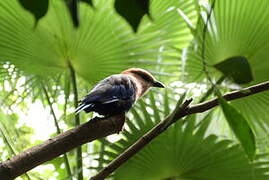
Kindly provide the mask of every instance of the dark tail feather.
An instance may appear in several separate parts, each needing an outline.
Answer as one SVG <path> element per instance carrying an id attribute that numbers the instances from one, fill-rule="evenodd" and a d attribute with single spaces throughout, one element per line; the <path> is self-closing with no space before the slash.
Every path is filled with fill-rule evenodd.
<path id="1" fill-rule="evenodd" d="M 77 114 L 82 111 L 85 110 L 87 113 L 91 111 L 90 108 L 94 105 L 92 104 L 80 104 L 78 108 L 75 109 L 75 114 Z"/>

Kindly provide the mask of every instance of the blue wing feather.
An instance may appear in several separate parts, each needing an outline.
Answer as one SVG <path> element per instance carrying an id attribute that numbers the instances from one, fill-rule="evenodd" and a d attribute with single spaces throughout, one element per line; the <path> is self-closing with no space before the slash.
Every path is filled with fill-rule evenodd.
<path id="1" fill-rule="evenodd" d="M 80 112 L 80 111 L 84 110 L 87 112 L 93 111 L 100 112 L 102 111 L 104 115 L 104 109 L 102 108 L 106 108 L 109 114 L 109 111 L 113 111 L 113 107 L 115 112 L 121 110 L 119 109 L 115 109 L 119 102 L 124 103 L 124 102 L 129 103 L 124 107 L 123 105 L 122 107 L 118 106 L 118 108 L 122 108 L 123 110 L 121 111 L 125 111 L 125 109 L 129 110 L 129 109 L 135 100 L 135 97 L 136 87 L 134 87 L 134 83 L 127 77 L 124 75 L 114 75 L 105 79 L 96 85 L 90 93 L 82 100 L 80 105 L 76 112 Z M 111 107 L 109 106 L 111 103 Z M 90 106 L 88 105 L 91 104 Z"/>

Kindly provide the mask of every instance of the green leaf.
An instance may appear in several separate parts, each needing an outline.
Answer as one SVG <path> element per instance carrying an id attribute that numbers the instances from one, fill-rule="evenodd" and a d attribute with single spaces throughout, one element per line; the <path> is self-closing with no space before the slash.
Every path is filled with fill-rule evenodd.
<path id="1" fill-rule="evenodd" d="M 44 77 L 54 76 L 62 72 L 68 68 L 68 61 L 72 64 L 77 74 L 92 84 L 109 75 L 120 72 L 130 66 L 129 56 L 132 45 L 125 43 L 133 40 L 132 39 L 131 31 L 123 20 L 113 10 L 113 4 L 103 0 L 99 1 L 95 5 L 98 11 L 95 11 L 85 3 L 80 4 L 81 25 L 78 29 L 74 29 L 72 23 L 69 13 L 64 1 L 50 1 L 50 9 L 45 17 L 39 23 L 34 32 L 32 27 L 33 21 L 30 14 L 23 10 L 17 0 L 0 0 L 0 61 L 9 61 L 21 70 L 30 75 L 36 75 Z M 17 13 L 9 13 L 13 11 Z"/>
<path id="2" fill-rule="evenodd" d="M 235 56 L 230 58 L 229 58 L 215 65 L 215 69 L 216 68 L 220 71 L 226 76 L 228 77 L 230 76 L 233 80 L 234 82 L 239 84 L 250 83 L 253 79 L 251 68 L 246 57 L 240 56 Z"/>
<path id="3" fill-rule="evenodd" d="M 214 65 L 222 61 L 231 57 L 239 56 L 247 58 L 249 64 L 254 78 L 252 83 L 262 82 L 268 80 L 268 69 L 269 61 L 263 61 L 268 58 L 269 46 L 267 39 L 269 38 L 269 23 L 267 20 L 269 17 L 269 8 L 266 1 L 262 0 L 254 0 L 256 1 L 248 0 L 216 0 L 213 13 L 212 14 L 208 25 L 208 29 L 205 42 L 205 59 L 209 69 L 210 75 L 217 78 L 220 75 L 215 70 Z M 201 53 L 201 49 L 203 42 L 202 38 L 205 21 L 205 13 L 208 13 L 208 9 L 211 5 L 206 0 L 199 4 L 202 6 L 200 12 L 203 16 L 201 17 L 196 27 L 195 42 L 193 42 L 192 46 L 188 48 L 188 55 L 186 63 L 189 81 L 197 81 L 197 78 L 202 81 L 205 76 L 202 72 Z"/>
<path id="4" fill-rule="evenodd" d="M 114 2 L 105 0 L 94 1 L 95 10 L 85 3 L 79 3 L 81 27 L 74 29 L 65 1 L 61 0 L 55 1 L 50 1 L 50 8 L 47 14 L 42 20 L 34 31 L 32 27 L 33 21 L 31 14 L 22 9 L 17 0 L 0 0 L 0 61 L 3 62 L 9 61 L 28 75 L 36 75 L 44 77 L 54 76 L 66 70 L 68 62 L 70 62 L 77 74 L 89 83 L 92 84 L 109 75 L 120 72 L 130 67 L 141 67 L 151 71 L 154 75 L 167 76 L 171 76 L 166 80 L 171 82 L 174 79 L 178 79 L 179 75 L 178 68 L 180 64 L 179 57 L 181 53 L 170 48 L 176 46 L 177 48 L 186 47 L 192 36 L 183 19 L 178 14 L 176 8 L 180 8 L 194 25 L 196 21 L 195 0 L 181 1 L 176 0 L 166 1 L 152 1 L 150 8 L 151 15 L 156 21 L 152 22 L 147 18 L 143 18 L 141 25 L 141 32 L 133 34 L 131 29 L 122 17 L 114 11 Z M 167 11 L 170 7 L 174 7 L 175 9 Z"/>
<path id="5" fill-rule="evenodd" d="M 19 0 L 20 3 L 25 9 L 33 14 L 35 18 L 35 23 L 36 25 L 39 20 L 40 19 L 47 13 L 49 5 L 49 0 Z"/>
<path id="6" fill-rule="evenodd" d="M 94 7 L 92 0 L 81 0 L 79 1 L 84 2 L 88 4 L 92 7 Z"/>
<path id="7" fill-rule="evenodd" d="M 255 142 L 255 138 L 254 134 L 247 121 L 243 116 L 242 114 L 241 114 L 232 106 L 224 99 L 220 97 L 219 100 L 221 107 L 227 120 L 229 125 L 240 142 L 250 160 L 253 160 L 255 155 L 256 147 Z"/>
<path id="8" fill-rule="evenodd" d="M 269 6 L 267 6 L 267 2 L 263 0 L 235 0 L 216 0 L 213 13 L 212 14 L 208 25 L 208 29 L 205 42 L 205 60 L 208 67 L 208 71 L 213 80 L 221 77 L 221 73 L 213 66 L 231 57 L 236 57 L 240 56 L 246 58 L 251 68 L 253 79 L 250 84 L 252 85 L 267 81 L 269 77 L 268 69 L 269 65 L 269 61 L 265 61 L 269 55 L 269 44 L 267 40 L 269 37 L 269 23 L 267 20 L 269 17 Z M 268 118 L 269 104 L 269 92 L 265 92 L 244 98 L 231 102 L 232 105 L 243 114 L 253 129 L 257 138 L 256 140 L 261 139 L 267 140 L 264 146 L 268 146 L 268 128 L 269 124 Z M 186 81 L 200 83 L 205 79 L 205 75 L 203 71 L 203 65 L 201 59 L 201 49 L 203 43 L 202 38 L 205 21 L 201 16 L 196 27 L 195 39 L 192 43 L 186 50 L 186 56 L 181 59 L 186 61 L 186 66 L 184 66 L 187 74 Z M 205 14 L 210 6 L 209 1 L 202 1 L 204 2 L 199 4 L 202 5 L 199 12 L 205 17 Z M 229 82 L 221 85 L 226 90 L 231 87 Z M 242 87 L 250 86 L 245 84 Z"/>
<path id="9" fill-rule="evenodd" d="M 260 180 L 268 178 L 262 166 L 249 161 L 242 148 L 237 144 L 230 140 L 220 138 L 215 135 L 208 134 L 208 127 L 213 116 L 209 115 L 203 118 L 196 116 L 189 116 L 185 123 L 179 121 L 166 130 L 166 131 L 156 138 L 139 152 L 129 161 L 115 171 L 114 180 L 134 180 L 141 179 L 145 180 L 160 179 L 190 179 L 219 180 L 253 180 L 253 176 Z M 151 118 L 152 123 L 140 123 L 136 122 L 141 120 L 133 116 L 129 120 L 129 124 L 134 124 L 131 126 L 138 126 L 138 128 L 126 128 L 125 131 L 130 133 L 115 144 L 108 143 L 108 150 L 103 153 L 111 160 L 121 153 L 145 133 L 145 129 L 151 129 L 153 122 L 158 123 Z M 154 108 L 153 104 L 156 102 L 150 97 L 144 101 L 147 101 L 146 107 Z M 174 100 L 167 97 L 162 97 L 168 100 L 166 103 L 171 104 L 171 108 L 168 106 L 170 113 L 174 104 Z M 151 94 L 156 97 L 158 95 L 167 96 L 167 94 L 158 92 Z M 159 113 L 163 118 L 164 112 L 157 109 L 152 112 Z M 136 106 L 137 111 L 145 107 Z M 199 119 L 204 122 L 197 124 Z M 164 106 L 162 102 L 159 106 Z M 152 117 L 156 116 L 150 114 Z"/>
<path id="10" fill-rule="evenodd" d="M 149 16 L 149 0 L 116 0 L 115 3 L 115 8 L 118 13 L 129 22 L 135 32 L 136 32 L 142 18 L 145 14 L 148 14 Z"/>
<path id="11" fill-rule="evenodd" d="M 268 147 L 269 140 L 268 135 L 268 129 L 269 121 L 268 123 L 269 102 L 269 92 L 263 92 L 265 93 L 260 93 L 255 95 L 244 98 L 231 102 L 232 105 L 241 112 L 248 121 L 253 129 L 255 133 L 257 144 L 260 142 L 264 147 Z"/>

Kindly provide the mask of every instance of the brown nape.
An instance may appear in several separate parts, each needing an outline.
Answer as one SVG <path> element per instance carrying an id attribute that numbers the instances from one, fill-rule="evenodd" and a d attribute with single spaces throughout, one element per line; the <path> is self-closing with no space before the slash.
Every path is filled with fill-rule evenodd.
<path id="1" fill-rule="evenodd" d="M 121 73 L 124 74 L 125 74 L 131 77 L 135 83 L 136 87 L 137 87 L 136 98 L 137 99 L 145 94 L 149 89 L 152 85 L 154 81 L 154 79 L 152 75 L 151 75 L 146 71 L 142 69 L 136 68 L 132 68 L 127 70 L 126 70 Z"/>
<path id="2" fill-rule="evenodd" d="M 158 81 L 147 71 L 143 69 L 137 68 L 131 68 L 122 72 L 122 74 L 126 74 L 132 77 L 135 82 L 137 89 L 137 97 L 136 99 L 144 95 L 149 89 L 151 87 L 165 88 L 165 87 L 162 83 Z"/>
<path id="3" fill-rule="evenodd" d="M 147 71 L 143 69 L 139 68 L 131 68 L 129 69 L 128 69 L 122 72 L 124 74 L 133 74 L 145 81 L 152 84 L 153 83 L 155 82 L 155 78 Z"/>

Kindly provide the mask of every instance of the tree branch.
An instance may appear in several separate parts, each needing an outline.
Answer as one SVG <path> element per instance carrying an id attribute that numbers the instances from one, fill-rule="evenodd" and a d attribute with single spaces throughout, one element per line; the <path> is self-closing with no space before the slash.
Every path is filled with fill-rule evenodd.
<path id="1" fill-rule="evenodd" d="M 111 162 L 102 170 L 96 175 L 89 180 L 102 180 L 104 179 L 113 172 L 125 162 L 135 155 L 138 152 L 152 140 L 159 135 L 168 127 L 179 119 L 187 115 L 193 114 L 196 113 L 200 113 L 208 110 L 211 109 L 219 104 L 217 98 L 214 99 L 209 101 L 188 107 L 188 105 L 191 101 L 192 100 L 187 101 L 181 106 L 177 112 L 172 118 L 172 121 L 170 115 L 154 127 L 147 133 L 139 139 L 131 146 L 127 149 L 120 155 Z M 251 95 L 268 90 L 269 90 L 269 81 L 262 83 L 245 89 L 228 93 L 223 96 L 226 100 L 232 100 L 237 99 Z M 167 121 L 168 122 L 172 122 L 166 125 L 165 127 Z"/>
<path id="2" fill-rule="evenodd" d="M 121 130 L 125 120 L 125 115 L 119 115 L 103 119 L 95 118 L 73 129 L 67 131 L 40 144 L 29 149 L 23 152 L 0 164 L 0 174 L 1 180 L 10 180 L 15 178 L 37 166 L 45 162 L 53 159 L 81 145 L 92 141 L 115 133 L 119 133 Z"/>
<path id="3" fill-rule="evenodd" d="M 265 91 L 269 90 L 269 81 L 268 81 L 252 86 L 248 87 L 238 91 L 234 91 L 223 95 L 223 98 L 229 101 L 241 98 L 259 93 Z M 214 99 L 201 103 L 194 105 L 189 108 L 189 110 L 188 114 L 200 113 L 208 110 L 218 105 L 219 104 L 217 98 L 214 98 Z"/>
<path id="4" fill-rule="evenodd" d="M 94 119 L 73 129 L 67 131 L 55 137 L 48 140 L 41 144 L 31 148 L 4 162 L 0 163 L 0 174 L 1 180 L 10 180 L 19 176 L 37 166 L 45 162 L 53 159 L 71 150 L 76 147 L 88 142 L 107 136 L 114 133 L 118 133 L 121 129 L 125 119 L 123 115 L 116 116 L 103 119 Z M 170 123 L 166 124 L 166 120 L 160 122 L 168 126 L 161 126 L 158 124 L 135 143 L 122 154 L 110 163 L 105 169 L 101 171 L 91 179 L 101 179 L 106 177 L 134 155 L 153 139 L 166 129 L 166 128 L 177 120 L 189 114 L 200 113 L 209 110 L 218 105 L 218 99 L 214 99 L 192 106 L 188 106 L 191 100 L 187 100 L 177 111 L 177 112 L 173 117 L 174 122 L 169 120 Z M 269 90 L 269 81 L 238 91 L 231 92 L 222 96 L 227 100 L 234 100 Z"/>

